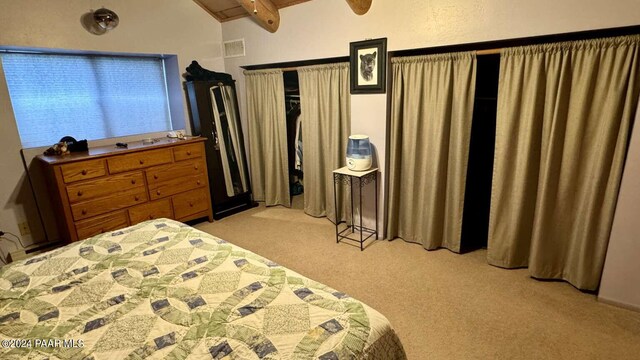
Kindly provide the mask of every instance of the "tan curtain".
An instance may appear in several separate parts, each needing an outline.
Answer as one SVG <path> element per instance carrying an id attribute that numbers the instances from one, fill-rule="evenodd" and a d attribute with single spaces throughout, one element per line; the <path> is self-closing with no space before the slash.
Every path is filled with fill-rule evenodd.
<path id="1" fill-rule="evenodd" d="M 304 211 L 308 214 L 314 216 L 327 216 L 332 222 L 336 219 L 334 207 L 333 179 L 332 171 L 345 165 L 346 159 L 346 147 L 351 127 L 350 116 L 349 63 L 332 64 L 304 67 L 298 69 L 300 90 L 301 120 L 303 142 L 304 196 Z M 339 218 L 344 219 L 345 210 L 344 191 L 338 186 Z"/>
<path id="2" fill-rule="evenodd" d="M 475 53 L 454 53 L 434 55 L 392 58 L 393 78 L 390 139 L 389 202 L 387 217 L 387 239 L 399 237 L 409 241 L 421 243 L 426 249 L 444 247 L 456 252 L 460 252 L 460 242 L 469 146 L 473 111 L 473 100 L 475 91 L 476 61 Z"/>
<path id="3" fill-rule="evenodd" d="M 264 201 L 267 206 L 278 205 L 290 206 L 288 164 L 284 82 L 282 70 L 258 70 L 256 71 L 245 71 L 247 106 L 247 114 L 249 133 L 250 166 L 253 195 L 255 200 Z"/>
<path id="4" fill-rule="evenodd" d="M 599 284 L 615 207 L 632 118 L 635 113 L 639 91 L 638 46 L 640 37 L 634 36 L 514 48 L 505 50 L 501 58 L 495 157 L 488 249 L 488 259 L 491 264 L 507 268 L 528 266 L 532 277 L 548 279 L 564 279 L 580 289 L 596 290 Z"/>

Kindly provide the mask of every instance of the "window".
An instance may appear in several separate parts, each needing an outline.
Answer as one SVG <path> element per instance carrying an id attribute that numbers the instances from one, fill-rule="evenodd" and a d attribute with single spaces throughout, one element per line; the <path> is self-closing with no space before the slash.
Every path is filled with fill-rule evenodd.
<path id="1" fill-rule="evenodd" d="M 165 61 L 158 57 L 112 56 L 18 53 L 5 53 L 0 55 L 23 147 L 49 146 L 65 136 L 91 140 L 154 132 L 169 131 L 173 129 L 165 71 Z"/>

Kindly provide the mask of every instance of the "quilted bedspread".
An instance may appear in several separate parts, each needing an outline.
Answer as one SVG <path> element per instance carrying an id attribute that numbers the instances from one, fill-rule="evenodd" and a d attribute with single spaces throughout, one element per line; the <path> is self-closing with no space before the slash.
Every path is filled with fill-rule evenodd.
<path id="1" fill-rule="evenodd" d="M 386 318 L 373 309 L 341 292 L 309 279 L 251 252 L 176 221 L 161 219 L 139 224 L 116 232 L 99 235 L 30 259 L 10 264 L 0 269 L 0 358 L 101 359 L 139 359 L 143 358 L 202 359 L 406 359 L 401 344 Z"/>

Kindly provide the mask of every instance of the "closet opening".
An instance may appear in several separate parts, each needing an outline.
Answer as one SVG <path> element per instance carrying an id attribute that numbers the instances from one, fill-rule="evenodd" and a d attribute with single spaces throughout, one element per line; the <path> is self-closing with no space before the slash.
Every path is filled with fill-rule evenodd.
<path id="1" fill-rule="evenodd" d="M 487 247 L 494 157 L 499 72 L 500 68 L 500 54 L 495 54 L 477 56 L 476 84 L 466 183 L 461 240 L 461 253 Z"/>
<path id="2" fill-rule="evenodd" d="M 290 194 L 292 207 L 299 208 L 303 208 L 303 194 L 304 190 L 303 177 L 303 168 L 302 164 L 303 156 L 302 129 L 299 84 L 298 72 L 294 70 L 283 72 L 285 93 L 286 118 L 287 140 L 288 165 Z"/>

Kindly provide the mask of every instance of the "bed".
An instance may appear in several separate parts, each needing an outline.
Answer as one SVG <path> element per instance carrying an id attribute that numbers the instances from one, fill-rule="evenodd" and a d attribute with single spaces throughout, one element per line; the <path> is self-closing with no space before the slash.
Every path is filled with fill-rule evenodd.
<path id="1" fill-rule="evenodd" d="M 307 278 L 251 252 L 181 223 L 166 219 L 158 219 L 79 241 L 42 255 L 7 265 L 0 269 L 0 358 L 119 359 L 165 358 L 182 359 L 406 359 L 403 348 L 388 320 L 377 311 L 343 293 Z"/>

